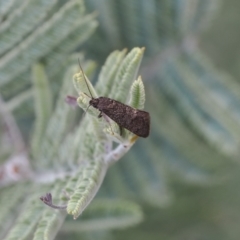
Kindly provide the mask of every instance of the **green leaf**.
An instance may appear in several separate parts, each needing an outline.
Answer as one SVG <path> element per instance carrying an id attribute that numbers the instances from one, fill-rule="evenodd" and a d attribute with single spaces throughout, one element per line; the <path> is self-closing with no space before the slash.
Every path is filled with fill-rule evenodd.
<path id="1" fill-rule="evenodd" d="M 111 91 L 112 87 L 114 84 L 114 80 L 116 76 L 118 70 L 126 54 L 127 50 L 125 49 L 121 50 L 123 51 L 119 51 L 117 50 L 112 52 L 108 57 L 103 66 L 99 75 L 98 81 L 96 85 L 96 89 L 99 94 L 99 96 L 108 96 L 109 92 Z"/>
<path id="2" fill-rule="evenodd" d="M 111 91 L 108 95 L 109 97 L 119 101 L 125 103 L 128 96 L 128 93 L 132 83 L 136 78 L 137 74 L 142 58 L 145 49 L 143 48 L 133 48 L 127 55 L 122 62 L 119 68 L 112 87 Z"/>
<path id="3" fill-rule="evenodd" d="M 35 158 L 37 158 L 39 153 L 40 147 L 43 140 L 44 133 L 46 129 L 47 125 L 48 122 L 52 113 L 52 96 L 49 84 L 43 65 L 39 64 L 35 64 L 32 69 L 33 88 L 34 92 L 34 96 L 35 110 L 36 118 L 34 131 L 32 136 L 31 147 L 32 153 Z"/>
<path id="4" fill-rule="evenodd" d="M 133 202 L 129 201 L 109 199 L 95 199 L 89 206 L 84 213 L 81 219 L 74 221 L 67 221 L 63 226 L 63 231 L 72 232 L 90 232 L 94 231 L 101 230 L 121 229 L 133 226 L 141 222 L 143 218 L 143 214 L 140 206 Z"/>
<path id="5" fill-rule="evenodd" d="M 96 194 L 105 176 L 107 168 L 107 166 L 104 162 L 99 159 L 97 159 L 88 166 L 82 168 L 77 185 L 75 186 L 74 191 L 68 203 L 67 210 L 68 214 L 74 215 L 73 216 L 75 220 L 83 211 L 92 200 L 93 198 Z"/>
<path id="6" fill-rule="evenodd" d="M 60 94 L 59 92 L 58 100 L 56 104 L 56 107 L 51 117 L 47 126 L 46 131 L 44 135 L 44 139 L 41 144 L 40 148 L 40 152 L 38 156 L 35 160 L 35 164 L 39 167 L 48 166 L 57 166 L 57 162 L 55 161 L 62 139 L 71 126 L 73 120 L 76 113 L 64 100 L 67 95 L 71 95 L 73 92 L 73 87 L 70 80 L 72 75 L 77 70 L 75 65 L 71 67 L 70 66 L 64 77 L 63 85 Z M 41 159 L 41 161 L 37 160 Z"/>
<path id="7" fill-rule="evenodd" d="M 133 107 L 133 108 L 140 109 L 144 109 L 145 97 L 145 92 L 143 83 L 141 77 L 139 76 L 137 80 L 134 81 L 131 87 L 130 94 L 130 96 L 129 105 Z"/>

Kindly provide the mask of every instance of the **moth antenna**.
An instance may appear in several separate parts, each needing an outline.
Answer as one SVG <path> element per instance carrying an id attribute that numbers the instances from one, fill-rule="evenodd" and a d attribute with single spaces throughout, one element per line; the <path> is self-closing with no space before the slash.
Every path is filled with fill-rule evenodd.
<path id="1" fill-rule="evenodd" d="M 92 92 L 91 94 L 90 88 L 85 77 L 85 75 L 82 68 L 80 64 L 80 61 L 78 57 L 78 60 L 79 66 L 84 78 L 86 84 L 92 99 L 93 99 Z"/>
<path id="2" fill-rule="evenodd" d="M 87 97 L 91 98 L 91 96 L 87 95 L 89 94 L 84 93 Z"/>
<path id="3" fill-rule="evenodd" d="M 89 106 L 87 108 L 85 112 L 84 110 L 84 114 L 83 112 L 82 118 L 80 122 L 82 122 L 82 121 L 84 118 L 88 110 L 91 105 L 87 105 Z"/>

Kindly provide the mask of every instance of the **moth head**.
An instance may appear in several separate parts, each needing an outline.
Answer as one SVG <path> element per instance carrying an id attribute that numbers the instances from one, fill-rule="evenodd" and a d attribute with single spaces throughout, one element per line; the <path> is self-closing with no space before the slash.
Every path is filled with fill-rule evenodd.
<path id="1" fill-rule="evenodd" d="M 98 108 L 99 101 L 100 100 L 96 98 L 92 98 L 89 102 L 89 104 L 95 108 Z"/>

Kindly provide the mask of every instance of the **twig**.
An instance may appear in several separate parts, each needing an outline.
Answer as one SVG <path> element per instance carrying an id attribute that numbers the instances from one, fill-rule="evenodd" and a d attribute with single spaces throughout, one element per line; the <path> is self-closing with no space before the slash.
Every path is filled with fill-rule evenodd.
<path id="1" fill-rule="evenodd" d="M 132 145 L 133 144 L 127 143 L 129 144 L 123 144 L 125 143 L 121 144 L 120 144 L 114 149 L 107 154 L 105 158 L 105 163 L 108 165 L 110 165 L 116 162 L 124 155 L 128 152 Z"/>

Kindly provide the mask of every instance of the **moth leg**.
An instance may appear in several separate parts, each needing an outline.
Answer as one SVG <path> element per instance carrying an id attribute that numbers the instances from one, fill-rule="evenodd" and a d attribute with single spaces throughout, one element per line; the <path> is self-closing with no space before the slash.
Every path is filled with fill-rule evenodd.
<path id="1" fill-rule="evenodd" d="M 119 125 L 118 124 L 119 128 L 120 136 L 124 135 L 123 134 L 123 127 L 122 127 Z"/>
<path id="2" fill-rule="evenodd" d="M 98 118 L 101 118 L 103 116 L 101 111 L 98 116 Z"/>

